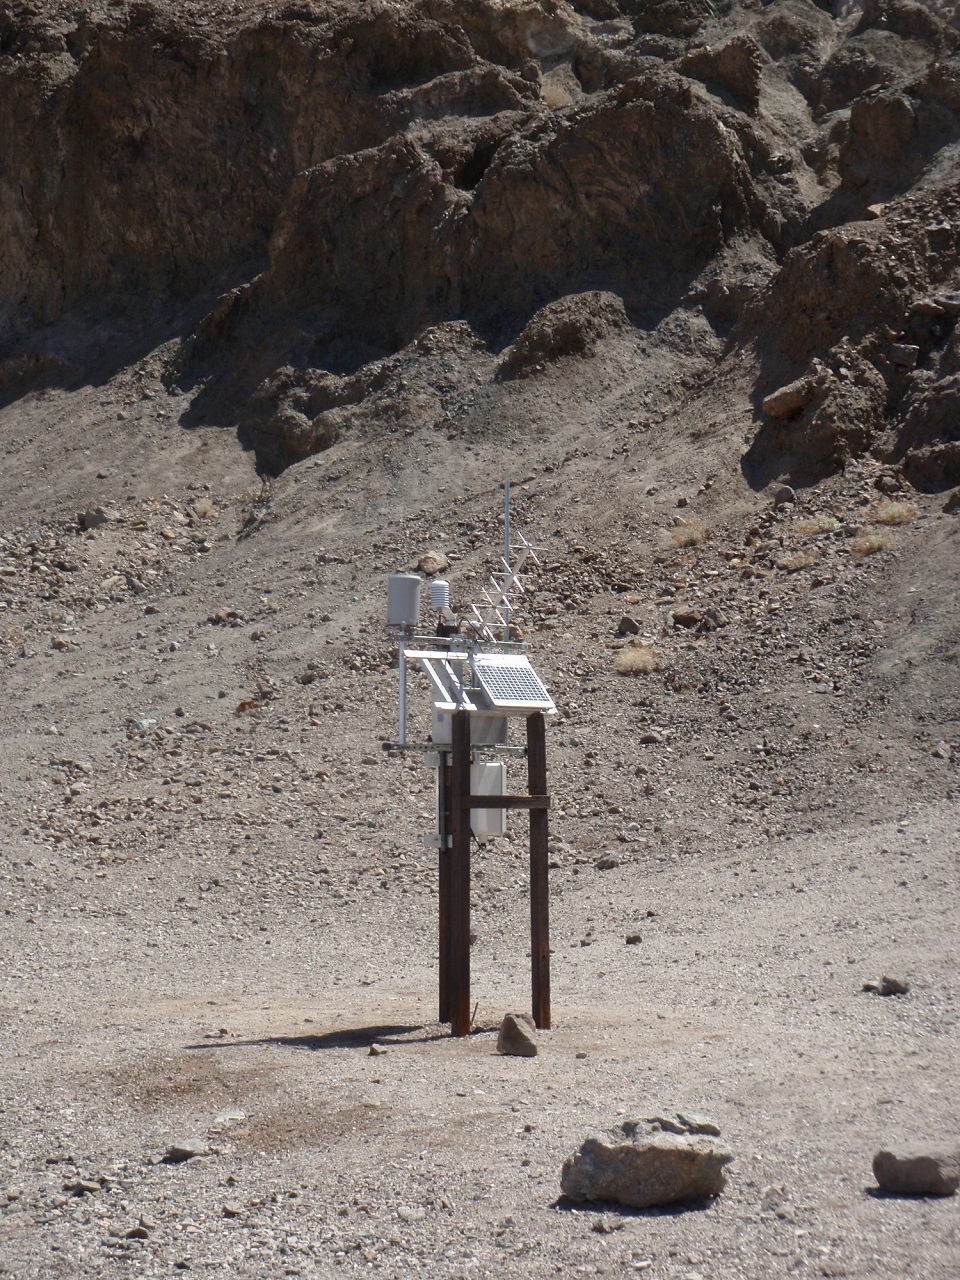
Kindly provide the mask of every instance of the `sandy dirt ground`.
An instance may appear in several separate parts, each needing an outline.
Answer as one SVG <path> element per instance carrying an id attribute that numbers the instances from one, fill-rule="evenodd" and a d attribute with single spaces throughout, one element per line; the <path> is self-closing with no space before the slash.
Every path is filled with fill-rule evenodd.
<path id="1" fill-rule="evenodd" d="M 396 676 L 383 628 L 384 576 L 434 547 L 450 555 L 455 598 L 466 599 L 497 551 L 500 494 L 443 459 L 448 484 L 416 500 L 418 444 L 385 495 L 388 457 L 322 456 L 264 487 L 228 433 L 181 431 L 148 399 L 134 437 L 103 389 L 74 397 L 52 393 L 6 410 L 4 486 L 3 1208 L 0 1263 L 7 1275 L 313 1274 L 772 1276 L 950 1277 L 960 1257 L 958 1199 L 915 1201 L 878 1194 L 869 1166 L 879 1144 L 957 1133 L 957 912 L 956 515 L 918 494 L 904 524 L 880 523 L 870 468 L 823 483 L 781 509 L 729 478 L 697 495 L 697 460 L 666 427 L 657 448 L 642 436 L 645 509 L 606 484 L 617 428 L 585 441 L 573 475 L 564 430 L 514 455 L 515 522 L 545 550 L 522 613 L 533 656 L 561 709 L 549 730 L 554 1027 L 534 1060 L 499 1057 L 494 1034 L 505 1011 L 530 1009 L 525 847 L 522 821 L 474 858 L 474 1035 L 457 1042 L 436 1021 L 436 865 L 419 837 L 430 826 L 433 784 L 417 759 L 388 758 L 381 745 L 395 736 Z M 722 1197 L 689 1210 L 632 1212 L 560 1199 L 559 1166 L 590 1132 L 665 1109 L 707 1112 L 736 1153 Z M 661 655 L 654 673 L 625 678 L 614 671 L 625 613 Z M 674 546 L 677 472 L 713 536 L 694 546 Z M 725 625 L 704 632 L 675 622 L 678 598 L 722 609 Z M 162 1162 L 170 1143 L 194 1137 L 208 1153 L 176 1165 Z M 909 982 L 908 995 L 883 998 L 861 989 L 884 974 Z M 796 551 L 815 544 L 806 568 L 762 567 Z M 110 518 L 82 533 L 76 515 L 95 505 Z M 887 540 L 870 555 L 850 550 L 866 530 Z M 428 701 L 416 679 L 410 690 L 415 725 Z M 631 484 L 632 434 L 617 474 Z"/>

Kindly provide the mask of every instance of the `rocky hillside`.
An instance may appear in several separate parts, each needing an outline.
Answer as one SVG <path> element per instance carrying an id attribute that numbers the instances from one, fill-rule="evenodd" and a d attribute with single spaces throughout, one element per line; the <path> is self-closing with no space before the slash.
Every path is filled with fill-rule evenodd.
<path id="1" fill-rule="evenodd" d="M 40 385 L 70 387 L 101 379 L 163 342 L 162 378 L 190 397 L 183 423 L 231 426 L 271 472 L 368 428 L 406 398 L 384 394 L 385 359 L 440 346 L 465 356 L 479 347 L 494 358 L 481 386 L 494 413 L 516 377 L 537 377 L 543 366 L 619 346 L 634 366 L 640 339 L 661 334 L 682 371 L 659 379 L 658 407 L 675 379 L 713 395 L 720 381 L 759 412 L 748 478 L 827 473 L 868 450 L 926 488 L 960 481 L 957 434 L 958 146 L 960 135 L 960 38 L 954 6 L 883 0 L 836 4 L 639 0 L 335 3 L 269 5 L 0 5 L 0 114 L 9 143 L 0 162 L 0 311 L 6 351 L 0 386 L 10 400 Z M 801 387 L 770 418 L 760 412 L 763 396 L 798 377 Z M 426 412 L 437 429 L 446 429 L 442 394 Z"/>

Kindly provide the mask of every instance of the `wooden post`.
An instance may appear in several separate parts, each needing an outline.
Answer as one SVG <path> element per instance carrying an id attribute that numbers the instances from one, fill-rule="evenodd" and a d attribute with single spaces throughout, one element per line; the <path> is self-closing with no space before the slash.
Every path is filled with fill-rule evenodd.
<path id="1" fill-rule="evenodd" d="M 450 939 L 450 875 L 451 853 L 449 840 L 451 828 L 450 803 L 451 779 L 448 753 L 440 751 L 438 773 L 438 806 L 440 842 L 438 876 L 438 903 L 439 925 L 438 933 L 439 969 L 439 1022 L 450 1021 L 451 962 Z"/>
<path id="2" fill-rule="evenodd" d="M 533 1018 L 537 1029 L 551 1028 L 548 874 L 548 810 L 540 807 L 530 809 L 530 897 Z M 547 782 L 544 716 L 540 711 L 527 716 L 528 790 L 531 796 L 547 796 Z"/>
<path id="3" fill-rule="evenodd" d="M 470 996 L 470 786 L 471 763 L 469 711 L 455 711 L 452 717 L 452 758 L 450 795 L 451 837 L 449 901 L 450 954 L 448 1011 L 453 1036 L 463 1037 L 469 1034 L 471 1021 Z"/>

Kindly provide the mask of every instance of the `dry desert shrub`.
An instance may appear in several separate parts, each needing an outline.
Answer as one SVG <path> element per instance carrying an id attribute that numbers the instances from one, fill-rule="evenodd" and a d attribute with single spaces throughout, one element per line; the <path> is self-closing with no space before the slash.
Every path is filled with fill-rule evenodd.
<path id="1" fill-rule="evenodd" d="M 918 508 L 912 503 L 907 501 L 885 500 L 877 503 L 867 513 L 868 519 L 874 523 L 888 525 L 899 525 L 911 522 L 918 516 Z"/>
<path id="2" fill-rule="evenodd" d="M 874 530 L 861 533 L 853 541 L 850 548 L 851 554 L 861 558 L 888 549 L 893 543 L 891 536 L 883 530 Z"/>
<path id="3" fill-rule="evenodd" d="M 834 515 L 824 512 L 814 514 L 814 515 L 800 523 L 798 527 L 800 533 L 806 536 L 836 532 L 840 527 L 840 522 Z"/>
<path id="4" fill-rule="evenodd" d="M 659 654 L 652 646 L 643 644 L 629 646 L 619 651 L 616 655 L 614 662 L 614 668 L 620 675 L 633 675 L 648 674 L 656 670 L 659 664 Z"/>
<path id="5" fill-rule="evenodd" d="M 788 572 L 796 572 L 811 567 L 819 562 L 821 558 L 820 553 L 812 548 L 803 548 L 780 562 L 780 567 Z"/>
<path id="6" fill-rule="evenodd" d="M 193 507 L 194 512 L 197 518 L 203 520 L 209 519 L 213 516 L 215 508 L 213 502 L 208 498 L 199 498 L 194 502 Z"/>
<path id="7" fill-rule="evenodd" d="M 692 520 L 679 523 L 670 531 L 670 542 L 676 548 L 699 546 L 709 537 L 709 531 L 700 521 Z"/>

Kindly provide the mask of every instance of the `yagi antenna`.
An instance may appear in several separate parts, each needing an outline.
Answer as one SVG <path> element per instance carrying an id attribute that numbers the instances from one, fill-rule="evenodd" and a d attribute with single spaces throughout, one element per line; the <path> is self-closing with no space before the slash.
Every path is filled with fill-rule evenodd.
<path id="1" fill-rule="evenodd" d="M 513 608 L 511 597 L 513 593 L 526 594 L 526 589 L 519 574 L 529 560 L 536 565 L 540 563 L 535 549 L 521 533 L 518 537 L 519 551 L 514 563 L 511 535 L 510 506 L 510 480 L 504 479 L 504 547 L 501 562 L 503 569 L 490 575 L 489 585 L 493 590 L 493 596 L 486 587 L 481 589 L 486 605 L 470 605 L 474 615 L 470 623 L 479 639 L 491 642 L 509 641 L 511 637 L 511 619 Z M 498 627 L 502 633 L 499 637 L 494 633 Z"/>

